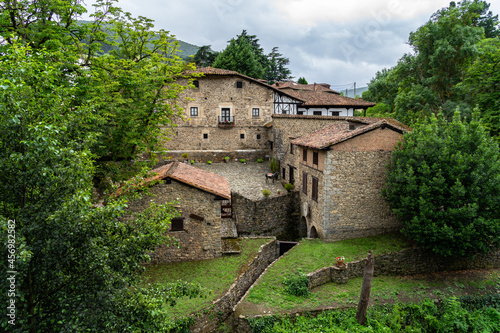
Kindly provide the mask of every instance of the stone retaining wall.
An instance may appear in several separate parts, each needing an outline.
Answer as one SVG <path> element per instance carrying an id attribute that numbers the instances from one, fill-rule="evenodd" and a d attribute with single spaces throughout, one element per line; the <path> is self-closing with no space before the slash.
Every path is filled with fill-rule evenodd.
<path id="1" fill-rule="evenodd" d="M 233 308 L 240 300 L 246 292 L 253 284 L 267 267 L 278 257 L 277 248 L 277 242 L 274 236 L 270 242 L 261 246 L 258 253 L 255 258 L 245 271 L 241 274 L 231 286 L 227 293 L 213 303 L 209 310 L 195 317 L 195 322 L 190 328 L 191 332 L 200 333 L 216 332 L 220 324 L 233 312 Z"/>
<path id="2" fill-rule="evenodd" d="M 500 250 L 493 251 L 485 255 L 479 255 L 474 259 L 452 258 L 445 258 L 422 249 L 414 248 L 412 249 L 406 249 L 398 252 L 376 256 L 374 275 L 403 275 L 426 274 L 444 271 L 453 271 L 473 269 L 485 269 L 500 268 Z M 309 288 L 311 289 L 330 282 L 341 283 L 345 283 L 352 278 L 363 276 L 363 271 L 366 259 L 362 259 L 348 263 L 341 267 L 334 266 L 321 268 L 308 274 L 309 280 Z"/>
<path id="3" fill-rule="evenodd" d="M 208 161 L 212 161 L 213 163 L 220 162 L 225 162 L 225 156 L 229 157 L 229 163 L 238 162 L 242 159 L 255 162 L 259 159 L 269 160 L 271 151 L 267 149 L 250 149 L 248 150 L 230 150 L 226 151 L 218 150 L 184 150 L 168 151 L 164 152 L 164 156 L 159 156 L 160 160 L 157 165 L 158 167 L 172 161 L 186 161 L 190 163 L 191 159 L 198 163 L 200 162 L 205 163 Z M 188 153 L 188 159 L 182 157 L 184 153 Z"/>
<path id="4" fill-rule="evenodd" d="M 296 190 L 288 193 L 283 189 L 281 196 L 268 197 L 257 200 L 252 200 L 242 196 L 237 193 L 232 193 L 232 204 L 238 218 L 237 225 L 238 235 L 244 235 L 275 236 L 282 240 L 290 240 L 298 238 L 296 234 L 299 229 L 300 217 L 299 206 L 299 194 Z"/>

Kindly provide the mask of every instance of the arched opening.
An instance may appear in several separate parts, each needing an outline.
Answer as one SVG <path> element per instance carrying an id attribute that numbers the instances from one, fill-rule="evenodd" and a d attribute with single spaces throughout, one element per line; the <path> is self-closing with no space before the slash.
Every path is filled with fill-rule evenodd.
<path id="1" fill-rule="evenodd" d="M 299 232 L 299 237 L 302 238 L 307 237 L 307 221 L 305 217 L 302 217 L 301 220 Z"/>
<path id="2" fill-rule="evenodd" d="M 318 234 L 316 228 L 313 226 L 310 231 L 310 238 L 318 238 Z"/>

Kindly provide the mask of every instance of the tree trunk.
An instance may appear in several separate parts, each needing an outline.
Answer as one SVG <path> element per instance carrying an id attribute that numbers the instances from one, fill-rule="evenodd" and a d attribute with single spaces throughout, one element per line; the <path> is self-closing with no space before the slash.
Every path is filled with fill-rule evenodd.
<path id="1" fill-rule="evenodd" d="M 362 287 L 360 299 L 358 306 L 356 318 L 358 323 L 363 326 L 366 322 L 367 309 L 371 290 L 371 284 L 373 276 L 374 270 L 374 263 L 373 252 L 374 251 L 370 250 L 367 257 L 367 261 L 364 268 L 363 282 Z"/>

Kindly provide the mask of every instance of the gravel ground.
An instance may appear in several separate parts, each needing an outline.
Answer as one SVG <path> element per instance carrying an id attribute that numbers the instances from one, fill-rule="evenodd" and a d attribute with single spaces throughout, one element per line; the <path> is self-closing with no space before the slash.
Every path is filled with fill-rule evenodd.
<path id="1" fill-rule="evenodd" d="M 271 191 L 271 196 L 277 196 L 277 190 L 281 191 L 281 196 L 286 192 L 281 183 L 281 178 L 273 183 L 272 179 L 267 181 L 265 175 L 270 172 L 270 163 L 266 161 L 262 163 L 252 162 L 248 162 L 245 164 L 237 162 L 221 163 L 214 163 L 210 165 L 205 163 L 195 163 L 194 166 L 204 170 L 212 172 L 225 177 L 228 179 L 232 192 L 236 192 L 245 197 L 251 199 L 259 199 L 263 198 L 261 191 L 263 189 L 267 189 Z"/>

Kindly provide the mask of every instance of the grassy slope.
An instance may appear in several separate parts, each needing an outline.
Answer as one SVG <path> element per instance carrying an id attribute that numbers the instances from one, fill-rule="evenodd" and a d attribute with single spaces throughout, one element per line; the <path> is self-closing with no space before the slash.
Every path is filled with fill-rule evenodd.
<path id="1" fill-rule="evenodd" d="M 209 260 L 180 262 L 157 265 L 147 265 L 144 275 L 148 282 L 164 283 L 182 280 L 189 282 L 198 283 L 212 292 L 204 299 L 181 299 L 169 312 L 175 315 L 185 315 L 205 308 L 211 305 L 213 301 L 222 296 L 241 273 L 256 256 L 261 245 L 268 243 L 271 239 L 244 239 L 240 241 L 241 251 L 241 255 L 224 257 Z"/>

